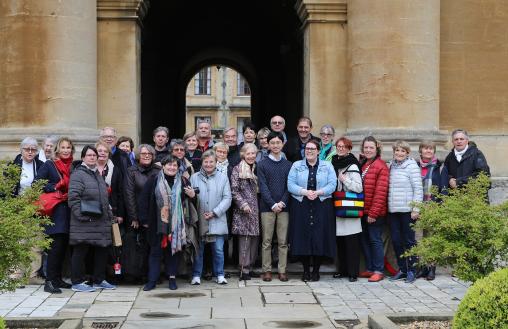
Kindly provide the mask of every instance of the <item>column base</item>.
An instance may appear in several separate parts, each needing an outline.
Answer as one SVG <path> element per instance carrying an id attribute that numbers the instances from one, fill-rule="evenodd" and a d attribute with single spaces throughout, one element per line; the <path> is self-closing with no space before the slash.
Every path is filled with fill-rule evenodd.
<path id="1" fill-rule="evenodd" d="M 392 144 L 397 140 L 403 140 L 409 143 L 411 147 L 411 155 L 415 158 L 419 158 L 418 148 L 421 141 L 424 140 L 430 140 L 436 143 L 436 154 L 440 160 L 443 160 L 449 152 L 451 145 L 448 145 L 449 140 L 449 134 L 447 131 L 439 130 L 426 130 L 394 128 L 381 128 L 377 129 L 362 129 L 348 130 L 345 136 L 352 140 L 354 146 L 353 150 L 355 154 L 359 153 L 362 140 L 367 136 L 373 135 L 378 140 L 382 142 L 383 147 L 382 158 L 387 161 L 391 160 L 393 156 Z"/>
<path id="2" fill-rule="evenodd" d="M 95 144 L 99 137 L 99 130 L 87 128 L 59 128 L 37 127 L 31 127 L 29 128 L 0 128 L 0 159 L 13 159 L 15 155 L 20 152 L 20 142 L 26 137 L 31 137 L 36 138 L 39 143 L 39 148 L 46 137 L 52 135 L 59 137 L 64 136 L 69 137 L 73 142 L 75 144 L 76 150 L 74 157 L 79 157 L 78 153 L 85 144 Z"/>

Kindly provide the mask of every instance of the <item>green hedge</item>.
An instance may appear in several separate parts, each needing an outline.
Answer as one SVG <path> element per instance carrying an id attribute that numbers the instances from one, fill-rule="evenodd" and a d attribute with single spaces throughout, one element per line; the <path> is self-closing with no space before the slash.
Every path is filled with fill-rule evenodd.
<path id="1" fill-rule="evenodd" d="M 497 271 L 482 279 L 476 281 L 469 289 L 466 295 L 459 306 L 453 322 L 453 329 L 471 328 L 472 329 L 476 328 L 489 329 L 508 328 L 508 267 Z"/>

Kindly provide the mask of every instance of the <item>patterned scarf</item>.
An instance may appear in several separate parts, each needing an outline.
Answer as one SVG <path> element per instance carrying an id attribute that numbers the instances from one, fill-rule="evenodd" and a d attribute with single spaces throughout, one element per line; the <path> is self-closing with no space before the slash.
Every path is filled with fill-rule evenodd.
<path id="1" fill-rule="evenodd" d="M 256 189 L 258 189 L 258 182 L 257 177 L 254 173 L 255 168 L 255 164 L 252 165 L 252 169 L 251 166 L 244 160 L 242 160 L 239 165 L 239 178 L 242 179 L 251 179 L 254 183 L 256 185 Z"/>
<path id="2" fill-rule="evenodd" d="M 174 183 L 172 189 L 169 185 L 165 177 L 163 169 L 158 175 L 155 191 L 156 202 L 158 210 L 157 215 L 157 234 L 162 235 L 162 240 L 161 247 L 166 248 L 168 240 L 171 244 L 172 255 L 182 250 L 182 246 L 186 244 L 186 236 L 184 216 L 181 194 L 182 187 L 181 178 L 181 174 L 178 172 L 174 179 Z"/>
<path id="3" fill-rule="evenodd" d="M 422 159 L 419 161 L 421 169 L 422 182 L 423 186 L 423 201 L 428 201 L 432 200 L 431 188 L 432 186 L 432 178 L 434 169 L 436 169 L 437 165 L 437 158 L 434 156 L 430 161 L 426 161 Z"/>
<path id="4" fill-rule="evenodd" d="M 325 160 L 327 157 L 329 152 L 330 152 L 333 143 L 330 143 L 326 145 L 321 145 L 321 151 L 320 149 L 319 159 L 321 160 Z"/>

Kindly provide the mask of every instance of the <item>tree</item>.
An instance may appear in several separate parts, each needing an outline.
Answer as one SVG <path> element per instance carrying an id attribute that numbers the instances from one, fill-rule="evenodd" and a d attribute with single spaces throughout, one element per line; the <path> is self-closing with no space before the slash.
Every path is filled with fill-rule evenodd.
<path id="1" fill-rule="evenodd" d="M 44 229 L 43 225 L 50 223 L 49 218 L 38 215 L 38 206 L 35 204 L 42 192 L 42 187 L 45 183 L 43 180 L 36 183 L 32 187 L 25 190 L 23 194 L 14 197 L 13 192 L 19 180 L 21 170 L 18 166 L 2 161 L 0 164 L 0 173 L 0 291 L 13 290 L 18 286 L 27 282 L 30 271 L 31 258 L 35 257 L 33 250 L 48 248 L 50 240 L 44 233 Z M 17 277 L 13 275 L 16 273 L 24 273 L 23 277 Z"/>
<path id="2" fill-rule="evenodd" d="M 429 234 L 407 253 L 417 255 L 421 264 L 434 264 L 453 267 L 454 275 L 463 280 L 473 282 L 486 276 L 498 268 L 506 266 L 508 259 L 508 202 L 498 206 L 493 206 L 488 203 L 486 197 L 490 182 L 489 178 L 481 173 L 477 178 L 470 180 L 464 187 L 450 190 L 448 195 L 440 196 L 440 202 L 429 202 L 422 205 L 419 219 L 414 228 L 426 230 Z"/>

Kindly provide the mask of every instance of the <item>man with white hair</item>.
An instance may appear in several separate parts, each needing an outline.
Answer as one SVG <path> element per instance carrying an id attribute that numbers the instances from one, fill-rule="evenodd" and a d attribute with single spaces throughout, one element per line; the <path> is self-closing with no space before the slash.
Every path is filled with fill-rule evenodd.
<path id="1" fill-rule="evenodd" d="M 118 139 L 117 136 L 116 129 L 111 127 L 104 127 L 100 133 L 100 140 L 107 144 L 111 150 L 111 161 L 113 162 L 114 166 L 119 168 L 122 174 L 124 178 L 127 172 L 127 168 L 132 165 L 128 154 L 115 146 Z"/>
<path id="2" fill-rule="evenodd" d="M 481 151 L 477 148 L 476 144 L 470 141 L 467 131 L 461 129 L 457 129 L 452 132 L 452 142 L 454 147 L 445 159 L 444 166 L 448 173 L 448 184 L 449 188 L 457 188 L 467 183 L 470 178 L 475 178 L 481 171 L 490 176 L 490 170 L 485 157 Z"/>
<path id="3" fill-rule="evenodd" d="M 283 138 L 283 143 L 287 143 L 287 137 L 285 131 L 284 133 L 285 125 L 285 119 L 281 116 L 277 115 L 273 117 L 272 117 L 270 121 L 270 123 L 271 131 L 281 133 Z"/>
<path id="4" fill-rule="evenodd" d="M 207 149 L 211 149 L 212 148 L 214 143 L 213 142 L 211 132 L 211 123 L 207 120 L 198 120 L 198 125 L 196 133 L 197 134 L 198 144 L 198 149 L 202 152 L 204 153 Z"/>

